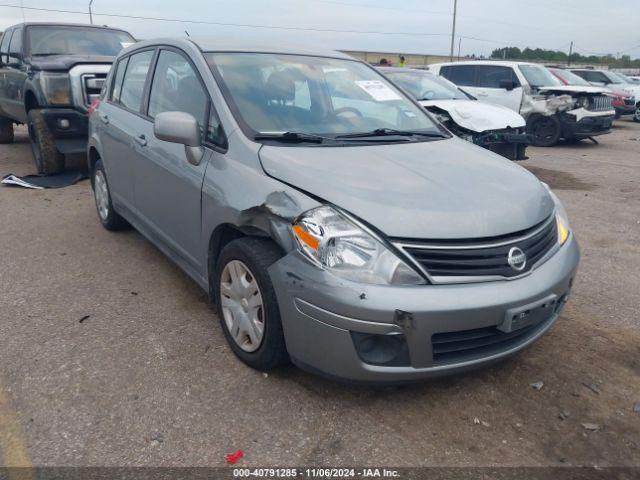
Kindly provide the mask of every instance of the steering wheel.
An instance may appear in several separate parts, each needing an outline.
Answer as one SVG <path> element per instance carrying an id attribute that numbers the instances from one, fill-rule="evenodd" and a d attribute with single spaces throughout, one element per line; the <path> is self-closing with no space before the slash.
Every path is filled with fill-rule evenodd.
<path id="1" fill-rule="evenodd" d="M 353 107 L 342 107 L 335 110 L 334 111 L 334 115 L 340 115 L 346 113 L 352 113 L 356 116 L 362 118 L 363 116 L 362 112 L 361 112 L 357 109 Z"/>

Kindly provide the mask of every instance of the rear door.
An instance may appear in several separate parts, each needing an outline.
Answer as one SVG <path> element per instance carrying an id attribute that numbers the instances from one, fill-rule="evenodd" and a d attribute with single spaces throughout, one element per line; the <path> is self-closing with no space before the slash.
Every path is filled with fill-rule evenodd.
<path id="1" fill-rule="evenodd" d="M 27 76 L 27 66 L 23 61 L 22 47 L 23 45 L 23 28 L 16 28 L 13 33 L 9 46 L 8 62 L 6 72 L 6 80 L 5 78 L 6 89 L 5 110 L 10 117 L 23 122 L 27 121 L 24 103 L 24 87 Z"/>
<path id="2" fill-rule="evenodd" d="M 136 133 L 146 139 L 146 146 L 141 149 L 142 155 L 135 165 L 135 194 L 137 207 L 146 224 L 161 238 L 163 243 L 182 259 L 186 267 L 202 276 L 206 274 L 206 261 L 198 256 L 207 248 L 201 248 L 201 195 L 203 180 L 209 159 L 214 155 L 222 155 L 224 141 L 220 123 L 211 103 L 210 97 L 196 68 L 184 53 L 176 49 L 166 47 L 159 51 L 150 88 L 146 115 L 148 119 Z M 153 129 L 153 120 L 158 114 L 169 111 L 189 112 L 198 122 L 201 129 L 205 153 L 198 166 L 188 162 L 184 145 L 163 141 L 156 138 Z"/>
<path id="3" fill-rule="evenodd" d="M 125 209 L 133 215 L 138 216 L 134 195 L 134 166 L 142 152 L 141 139 L 135 137 L 149 122 L 141 114 L 147 76 L 155 52 L 154 48 L 132 54 L 119 60 L 115 67 L 106 102 L 102 103 L 96 113 L 99 118 L 98 126 L 101 130 L 100 137 L 102 144 L 102 157 L 107 173 L 107 178 L 113 202 L 121 209 Z"/>
<path id="4" fill-rule="evenodd" d="M 478 65 L 476 73 L 476 92 L 475 96 L 481 101 L 502 105 L 519 113 L 523 92 L 522 87 L 512 67 L 496 65 Z M 510 83 L 511 87 L 504 86 Z"/>

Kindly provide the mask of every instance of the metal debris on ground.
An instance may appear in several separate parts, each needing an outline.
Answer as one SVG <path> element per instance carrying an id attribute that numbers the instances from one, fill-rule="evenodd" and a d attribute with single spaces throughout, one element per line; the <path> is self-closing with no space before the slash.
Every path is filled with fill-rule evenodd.
<path id="1" fill-rule="evenodd" d="M 543 388 L 544 384 L 542 381 L 538 381 L 531 384 L 530 385 L 533 389 L 537 390 L 541 390 Z"/>
<path id="2" fill-rule="evenodd" d="M 566 409 L 565 411 L 564 409 L 559 412 L 558 417 L 561 419 L 559 420 L 564 420 L 570 416 L 570 414 Z"/>
<path id="3" fill-rule="evenodd" d="M 598 424 L 592 423 L 582 423 L 582 427 L 587 430 L 594 431 L 596 431 L 600 429 L 600 427 Z"/>
<path id="4" fill-rule="evenodd" d="M 595 383 L 590 383 L 582 382 L 583 387 L 584 386 L 593 392 L 597 394 L 601 393 L 598 387 Z"/>

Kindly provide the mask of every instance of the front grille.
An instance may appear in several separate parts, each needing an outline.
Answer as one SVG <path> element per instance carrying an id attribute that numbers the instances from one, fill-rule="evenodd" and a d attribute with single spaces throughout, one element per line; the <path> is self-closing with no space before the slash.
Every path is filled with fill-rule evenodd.
<path id="1" fill-rule="evenodd" d="M 613 102 L 613 98 L 609 96 L 605 95 L 599 95 L 591 97 L 589 104 L 588 110 L 593 111 L 605 111 L 613 109 L 612 102 Z"/>
<path id="2" fill-rule="evenodd" d="M 83 96 L 84 104 L 87 108 L 94 100 L 99 98 L 101 91 L 106 79 L 107 73 L 92 73 L 90 74 L 85 74 L 81 75 L 81 83 L 83 91 Z"/>
<path id="3" fill-rule="evenodd" d="M 476 329 L 433 334 L 431 338 L 433 355 L 433 366 L 464 362 L 493 355 L 508 350 L 524 343 L 543 329 L 551 322 L 562 307 L 566 298 L 566 293 L 557 302 L 555 311 L 550 317 L 540 322 L 509 333 L 504 332 L 494 327 L 488 327 Z"/>
<path id="4" fill-rule="evenodd" d="M 483 239 L 482 242 L 476 241 L 464 241 L 454 240 L 438 242 L 425 241 L 418 243 L 413 242 L 408 243 L 394 242 L 401 248 L 433 277 L 466 277 L 495 276 L 508 278 L 521 275 L 531 270 L 534 265 L 557 243 L 557 229 L 555 216 L 529 229 L 510 235 Z M 523 269 L 517 270 L 508 264 L 509 253 L 513 247 L 519 248 L 526 256 L 526 262 Z"/>

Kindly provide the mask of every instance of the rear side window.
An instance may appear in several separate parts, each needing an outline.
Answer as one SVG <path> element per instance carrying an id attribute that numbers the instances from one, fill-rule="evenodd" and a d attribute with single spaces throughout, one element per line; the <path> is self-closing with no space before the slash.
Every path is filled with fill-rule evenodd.
<path id="1" fill-rule="evenodd" d="M 477 77 L 476 86 L 487 88 L 501 88 L 500 83 L 504 80 L 514 82 L 517 86 L 519 83 L 512 68 L 503 66 L 483 65 L 477 65 Z"/>
<path id="2" fill-rule="evenodd" d="M 131 110 L 139 112 L 141 107 L 146 79 L 154 52 L 150 50 L 131 55 L 128 62 L 125 73 L 120 94 L 120 99 L 119 103 L 123 106 Z"/>
<path id="3" fill-rule="evenodd" d="M 9 63 L 18 62 L 20 61 L 20 55 L 22 47 L 22 29 L 16 29 L 13 33 L 10 44 L 9 49 Z"/>
<path id="4" fill-rule="evenodd" d="M 2 37 L 2 40 L 0 44 L 0 59 L 3 63 L 7 63 L 8 59 L 9 44 L 12 34 L 12 30 L 8 30 L 10 31 L 6 31 Z"/>
<path id="5" fill-rule="evenodd" d="M 117 103 L 120 101 L 120 97 L 122 88 L 122 83 L 124 76 L 125 71 L 128 63 L 128 57 L 119 61 L 116 67 L 112 87 L 111 93 L 110 100 Z"/>
<path id="6" fill-rule="evenodd" d="M 590 82 L 595 82 L 608 83 L 608 80 L 606 76 L 600 72 L 581 72 L 584 73 L 583 78 Z"/>
<path id="7" fill-rule="evenodd" d="M 462 86 L 476 86 L 475 80 L 476 66 L 472 65 L 459 65 L 457 66 L 443 66 L 440 70 L 440 75 L 441 75 L 457 85 Z"/>

